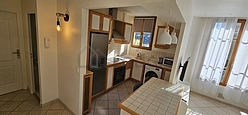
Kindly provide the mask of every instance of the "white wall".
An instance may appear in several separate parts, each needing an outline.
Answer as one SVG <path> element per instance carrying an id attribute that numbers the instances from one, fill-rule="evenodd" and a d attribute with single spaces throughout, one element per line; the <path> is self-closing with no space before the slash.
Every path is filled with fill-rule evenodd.
<path id="1" fill-rule="evenodd" d="M 188 40 L 190 36 L 189 35 L 191 27 L 193 16 L 192 14 L 193 12 L 192 0 L 186 0 L 188 1 L 182 0 L 176 0 L 176 2 L 183 17 L 185 21 L 185 23 L 181 24 L 180 33 L 182 35 L 179 35 L 178 44 L 176 49 L 175 56 L 171 73 L 171 76 L 169 82 L 176 83 L 178 81 L 178 77 L 180 76 L 179 68 L 180 62 L 183 63 L 185 62 L 188 57 L 184 55 L 191 51 L 186 51 L 186 48 L 188 44 Z"/>
<path id="2" fill-rule="evenodd" d="M 118 7 L 133 6 L 140 6 L 142 4 L 156 2 L 164 2 L 164 0 L 82 0 L 83 2 L 82 6 L 83 8 L 96 9 L 103 8 Z"/>
<path id="3" fill-rule="evenodd" d="M 26 63 L 25 46 L 25 40 L 23 36 L 23 30 L 22 25 L 23 27 L 22 21 L 21 4 L 22 3 L 18 0 L 19 1 L 13 0 L 0 0 L 0 10 L 9 12 L 16 13 L 17 15 L 18 32 L 20 33 L 18 33 L 19 39 L 19 43 L 21 62 L 21 67 L 22 71 L 21 69 L 22 74 L 21 75 L 23 79 L 23 87 L 21 88 L 26 89 L 27 87 L 27 78 Z"/>
<path id="4" fill-rule="evenodd" d="M 23 32 L 25 43 L 25 52 L 26 56 L 27 78 L 27 86 L 30 90 L 31 93 L 33 93 L 32 75 L 31 66 L 30 49 L 30 44 L 28 43 L 32 42 L 30 40 L 29 28 L 28 21 L 28 14 L 32 13 L 36 13 L 36 1 L 34 0 L 21 0 L 22 15 L 23 27 Z"/>
<path id="5" fill-rule="evenodd" d="M 204 29 L 207 18 L 194 17 L 192 23 L 192 25 L 190 33 L 190 37 L 188 41 L 188 45 L 186 51 L 190 51 L 188 52 L 187 52 L 186 56 L 190 56 L 191 58 L 188 64 L 188 65 L 184 80 L 188 82 L 191 82 L 191 79 L 195 77 L 198 72 L 196 72 L 201 70 L 199 66 L 201 64 L 197 64 L 196 66 L 196 62 L 198 58 L 202 57 L 202 51 L 200 55 L 199 52 L 200 48 L 201 46 L 202 48 L 201 43 L 206 41 L 206 40 L 204 41 L 202 40 L 203 36 Z M 207 42 L 206 43 L 207 45 Z M 198 71 L 195 71 L 196 70 Z"/>
<path id="6" fill-rule="evenodd" d="M 38 47 L 39 53 L 39 62 L 40 82 L 40 87 L 41 95 L 40 93 L 41 99 L 41 104 L 43 104 L 58 98 L 58 73 L 57 52 L 57 41 L 56 22 L 56 18 L 55 14 L 57 10 L 57 5 L 56 1 L 50 0 L 38 0 L 36 1 L 37 9 L 37 26 L 38 31 L 37 33 L 39 45 Z M 46 37 L 50 39 L 50 48 L 44 48 L 44 38 Z"/>
<path id="7" fill-rule="evenodd" d="M 86 62 L 86 49 L 85 49 L 87 41 L 88 23 L 87 21 L 88 17 L 87 10 L 82 10 L 82 4 L 83 4 L 81 0 L 57 0 L 57 6 L 56 12 L 65 13 L 68 5 L 68 9 L 70 18 L 68 22 L 64 22 L 63 18 L 60 18 L 61 27 L 61 31 L 57 32 L 58 38 L 58 47 L 57 45 L 58 51 L 58 85 L 59 99 L 71 109 L 76 115 L 82 114 L 82 99 L 83 97 L 82 92 L 82 88 L 83 82 L 82 78 L 85 73 L 86 68 L 84 67 Z M 54 12 L 52 19 L 56 19 Z M 56 21 L 54 21 L 52 25 L 55 27 Z"/>

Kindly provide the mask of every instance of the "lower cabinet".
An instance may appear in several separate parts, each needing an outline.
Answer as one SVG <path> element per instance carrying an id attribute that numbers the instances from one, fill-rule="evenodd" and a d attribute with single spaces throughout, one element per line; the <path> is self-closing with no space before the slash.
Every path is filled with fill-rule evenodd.
<path id="1" fill-rule="evenodd" d="M 164 76 L 164 80 L 169 82 L 170 76 L 171 71 L 165 70 L 164 69 L 165 73 Z"/>
<path id="2" fill-rule="evenodd" d="M 132 73 L 132 78 L 136 80 L 141 81 L 144 73 L 143 74 L 144 64 L 143 63 L 135 62 L 134 60 L 133 64 Z"/>
<path id="3" fill-rule="evenodd" d="M 125 80 L 129 78 L 130 77 L 131 69 L 129 68 L 130 69 L 126 69 L 125 76 Z"/>
<path id="4" fill-rule="evenodd" d="M 114 71 L 114 67 L 113 66 L 111 67 L 107 67 L 107 85 L 106 89 L 108 89 L 113 86 L 113 81 Z"/>
<path id="5" fill-rule="evenodd" d="M 93 76 L 93 72 L 89 71 L 87 71 L 87 72 L 84 76 L 83 91 L 83 114 L 88 113 L 86 112 L 90 112 L 91 108 L 92 92 L 92 88 Z"/>

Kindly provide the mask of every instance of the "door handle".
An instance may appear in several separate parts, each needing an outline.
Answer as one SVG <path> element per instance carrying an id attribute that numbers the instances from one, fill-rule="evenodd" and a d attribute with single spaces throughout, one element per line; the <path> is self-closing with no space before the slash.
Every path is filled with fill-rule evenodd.
<path id="1" fill-rule="evenodd" d="M 18 48 L 16 52 L 12 52 L 12 54 L 17 54 L 17 57 L 19 60 L 20 56 L 20 50 Z"/>

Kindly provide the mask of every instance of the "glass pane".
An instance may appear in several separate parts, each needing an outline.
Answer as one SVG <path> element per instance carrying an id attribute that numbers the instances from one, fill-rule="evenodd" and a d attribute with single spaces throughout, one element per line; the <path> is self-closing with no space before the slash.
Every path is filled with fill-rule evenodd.
<path id="1" fill-rule="evenodd" d="M 134 36 L 133 45 L 135 45 L 139 46 L 140 42 L 141 32 L 134 32 Z"/>
<path id="2" fill-rule="evenodd" d="M 151 39 L 151 33 L 149 32 L 145 32 L 144 31 L 143 36 L 142 46 L 147 47 L 151 46 L 150 45 Z"/>

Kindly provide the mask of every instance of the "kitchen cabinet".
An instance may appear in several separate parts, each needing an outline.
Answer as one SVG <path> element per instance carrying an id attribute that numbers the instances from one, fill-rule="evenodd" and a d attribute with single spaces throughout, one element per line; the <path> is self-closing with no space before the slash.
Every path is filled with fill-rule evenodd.
<path id="1" fill-rule="evenodd" d="M 113 35 L 115 43 L 124 44 L 129 44 L 130 40 L 131 42 L 132 32 L 132 24 L 124 22 L 118 20 L 114 20 L 113 29 L 113 33 L 114 31 Z M 116 34 L 118 33 L 119 35 Z"/>
<path id="2" fill-rule="evenodd" d="M 170 76 L 171 71 L 165 70 L 164 69 L 165 73 L 164 76 L 164 80 L 169 82 Z"/>
<path id="3" fill-rule="evenodd" d="M 133 63 L 134 62 L 130 61 L 126 63 L 126 67 L 125 80 L 129 78 L 130 78 L 132 71 Z"/>
<path id="4" fill-rule="evenodd" d="M 84 83 L 83 88 L 83 99 L 84 97 L 83 102 L 83 112 L 84 114 L 88 112 L 90 112 L 91 108 L 92 91 L 92 86 L 93 76 L 93 72 L 87 70 L 86 74 L 84 75 L 84 79 L 83 83 L 84 81 L 83 85 Z"/>
<path id="5" fill-rule="evenodd" d="M 171 69 L 170 67 L 165 67 L 164 69 L 163 67 L 162 76 L 161 74 L 161 79 L 162 79 L 169 82 L 170 77 Z"/>
<path id="6" fill-rule="evenodd" d="M 114 67 L 112 66 L 113 67 L 108 67 L 107 70 L 107 85 L 106 89 L 108 89 L 112 87 L 113 85 L 113 81 L 114 71 Z"/>
<path id="7" fill-rule="evenodd" d="M 90 31 L 95 32 L 109 33 L 110 29 L 111 21 L 111 16 L 103 14 L 93 11 L 90 10 L 89 17 L 89 23 Z"/>
<path id="8" fill-rule="evenodd" d="M 144 70 L 143 72 L 144 68 L 144 63 L 140 63 L 135 61 L 136 62 L 133 62 L 132 74 L 132 78 L 136 80 L 141 81 L 144 73 L 143 74 Z"/>

